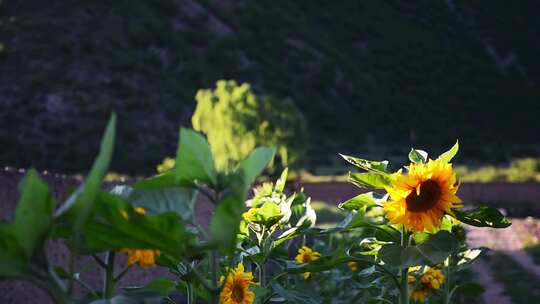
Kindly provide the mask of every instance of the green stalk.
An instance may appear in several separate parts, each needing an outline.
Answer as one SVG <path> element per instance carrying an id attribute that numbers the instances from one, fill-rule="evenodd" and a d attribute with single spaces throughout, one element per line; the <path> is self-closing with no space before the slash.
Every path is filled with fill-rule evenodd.
<path id="1" fill-rule="evenodd" d="M 450 304 L 451 297 L 453 292 L 450 291 L 451 280 L 451 276 L 453 259 L 452 260 L 453 254 L 451 254 L 448 259 L 448 265 L 445 269 L 445 274 L 446 276 L 444 286 L 445 284 L 444 293 L 444 297 L 443 303 L 446 304 Z"/>
<path id="2" fill-rule="evenodd" d="M 211 303 L 215 304 L 219 304 L 219 284 L 218 280 L 219 264 L 219 258 L 218 253 L 216 250 L 212 250 L 210 254 L 210 267 L 212 284 L 211 299 Z"/>
<path id="3" fill-rule="evenodd" d="M 106 265 L 104 277 L 103 292 L 103 296 L 102 294 L 103 299 L 108 299 L 112 297 L 114 292 L 115 286 L 114 268 L 115 256 L 115 252 L 113 251 L 108 251 L 106 255 Z"/>
<path id="4" fill-rule="evenodd" d="M 405 267 L 401 269 L 401 274 L 400 278 L 401 282 L 400 295 L 400 304 L 408 304 L 409 302 L 408 281 L 408 267 Z M 401 232 L 401 242 L 402 250 L 403 250 L 409 245 L 408 234 L 408 233 L 403 225 Z"/>

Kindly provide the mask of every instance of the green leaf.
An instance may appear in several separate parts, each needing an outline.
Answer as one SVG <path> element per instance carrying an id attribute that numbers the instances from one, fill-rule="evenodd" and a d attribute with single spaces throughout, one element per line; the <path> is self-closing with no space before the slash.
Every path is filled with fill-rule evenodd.
<path id="1" fill-rule="evenodd" d="M 258 285 L 250 285 L 250 287 L 249 287 L 255 294 L 255 301 L 252 303 L 257 304 L 264 304 L 265 302 L 265 297 L 269 294 L 269 290 L 265 288 Z"/>
<path id="2" fill-rule="evenodd" d="M 477 283 L 472 282 L 469 282 L 459 285 L 457 291 L 467 296 L 476 297 L 480 296 L 481 295 L 485 292 L 485 288 L 481 285 Z"/>
<path id="3" fill-rule="evenodd" d="M 194 235 L 187 232 L 179 215 L 171 212 L 155 215 L 143 215 L 136 212 L 132 206 L 122 198 L 102 191 L 97 198 L 92 218 L 84 225 L 84 242 L 77 247 L 81 253 L 94 253 L 108 250 L 133 249 L 157 249 L 174 257 L 180 257 L 193 243 Z"/>
<path id="4" fill-rule="evenodd" d="M 426 151 L 414 149 L 411 149 L 408 156 L 410 161 L 417 164 L 420 163 L 424 163 L 426 162 L 428 157 L 428 153 Z"/>
<path id="5" fill-rule="evenodd" d="M 278 193 L 282 193 L 284 190 L 287 179 L 288 173 L 288 168 L 285 168 L 282 172 L 279 179 L 276 182 L 274 189 L 274 191 Z"/>
<path id="6" fill-rule="evenodd" d="M 217 184 L 217 174 L 210 146 L 205 138 L 201 134 L 189 129 L 181 128 L 176 160 L 176 178 L 179 183 L 191 183 L 200 182 L 215 185 Z"/>
<path id="7" fill-rule="evenodd" d="M 152 281 L 143 287 L 130 287 L 124 288 L 126 291 L 129 297 L 139 296 L 138 298 L 156 297 L 154 296 L 166 297 L 176 291 L 176 283 L 174 280 L 163 278 L 159 278 Z"/>
<path id="8" fill-rule="evenodd" d="M 124 197 L 132 206 L 144 208 L 148 214 L 158 214 L 173 211 L 180 215 L 185 220 L 191 220 L 195 212 L 194 208 L 197 198 L 197 190 L 192 188 L 174 187 L 158 189 L 136 189 L 123 185 L 120 186 L 115 186 L 111 191 L 111 193 Z"/>
<path id="9" fill-rule="evenodd" d="M 180 184 L 176 179 L 176 171 L 169 171 L 162 174 L 156 175 L 151 177 L 137 182 L 132 185 L 133 188 L 138 189 L 157 189 L 173 187 L 179 186 Z"/>
<path id="10" fill-rule="evenodd" d="M 459 141 L 456 141 L 456 142 L 453 147 L 449 150 L 445 152 L 438 157 L 438 159 L 443 161 L 444 162 L 449 163 L 454 157 L 457 153 L 459 149 Z"/>
<path id="11" fill-rule="evenodd" d="M 244 177 L 245 182 L 247 186 L 251 185 L 255 180 L 263 171 L 274 157 L 275 153 L 275 148 L 263 147 L 259 147 L 252 151 L 248 157 L 240 162 L 237 167 L 236 171 L 243 171 Z"/>
<path id="12" fill-rule="evenodd" d="M 452 234 L 446 231 L 439 231 L 439 232 L 431 236 L 428 240 L 417 246 L 413 246 L 403 247 L 397 244 L 387 244 L 382 246 L 379 252 L 379 257 L 387 264 L 393 267 L 407 267 L 419 265 L 432 265 L 440 263 L 446 259 L 450 254 L 458 249 L 459 244 Z"/>
<path id="13" fill-rule="evenodd" d="M 355 185 L 361 188 L 382 189 L 386 189 L 384 188 L 391 185 L 393 181 L 391 176 L 387 174 L 377 173 L 349 173 L 349 181 Z"/>
<path id="14" fill-rule="evenodd" d="M 29 260 L 36 250 L 43 245 L 46 237 L 52 224 L 52 214 L 56 204 L 49 191 L 48 187 L 39 177 L 38 173 L 34 170 L 30 170 L 22 181 L 22 193 L 15 212 L 15 216 L 13 224 L 13 231 L 18 243 L 24 248 L 25 256 Z"/>
<path id="15" fill-rule="evenodd" d="M 459 243 L 451 233 L 443 230 L 438 232 L 430 237 L 428 240 L 417 246 L 416 246 L 422 255 L 428 259 L 432 264 L 437 264 L 443 261 L 452 253 L 456 251 L 459 247 Z"/>
<path id="16" fill-rule="evenodd" d="M 320 300 L 312 297 L 312 294 L 302 293 L 298 291 L 290 289 L 285 289 L 280 285 L 276 283 L 271 283 L 272 288 L 277 294 L 285 299 L 287 303 L 304 304 L 318 304 L 322 302 Z"/>
<path id="17" fill-rule="evenodd" d="M 227 191 L 227 195 L 219 202 L 215 210 L 209 225 L 209 231 L 211 242 L 219 246 L 222 251 L 227 252 L 231 252 L 235 248 L 237 236 L 239 230 L 242 214 L 245 208 L 246 188 L 245 183 L 241 174 L 235 174 L 228 176 L 229 187 Z"/>
<path id="18" fill-rule="evenodd" d="M 346 155 L 340 154 L 338 154 L 342 157 L 348 162 L 361 169 L 372 172 L 379 173 L 386 173 L 386 169 L 388 164 L 388 161 L 372 161 L 358 158 Z"/>
<path id="19" fill-rule="evenodd" d="M 425 258 L 415 246 L 412 246 L 404 248 L 397 244 L 384 244 L 379 251 L 379 257 L 389 266 L 398 268 L 405 267 L 409 267 L 418 265 L 427 264 L 428 262 Z"/>
<path id="20" fill-rule="evenodd" d="M 494 207 L 482 206 L 473 210 L 466 212 L 454 209 L 453 212 L 458 220 L 466 224 L 473 226 L 480 227 L 503 228 L 509 227 L 512 223 Z"/>
<path id="21" fill-rule="evenodd" d="M 268 228 L 279 222 L 283 216 L 283 214 L 281 214 L 281 210 L 277 204 L 273 202 L 269 201 L 264 203 L 258 208 L 249 221 L 260 224 L 264 225 Z"/>
<path id="22" fill-rule="evenodd" d="M 28 267 L 29 264 L 25 257 L 25 251 L 18 242 L 14 234 L 13 225 L 8 223 L 0 222 L 0 280 L 5 278 L 10 279 L 24 278 L 31 275 Z"/>
<path id="23" fill-rule="evenodd" d="M 340 206 L 337 207 L 350 211 L 357 211 L 377 204 L 377 200 L 374 196 L 374 192 L 367 192 L 358 195 L 338 205 Z"/>
<path id="24" fill-rule="evenodd" d="M 74 231 L 78 231 L 84 224 L 90 214 L 95 198 L 100 190 L 102 181 L 106 174 L 112 157 L 115 137 L 116 123 L 116 116 L 113 112 L 109 121 L 102 139 L 99 153 L 94 162 L 92 167 L 81 188 L 72 195 L 62 206 L 56 213 L 55 216 L 59 217 L 66 213 L 74 216 Z"/>

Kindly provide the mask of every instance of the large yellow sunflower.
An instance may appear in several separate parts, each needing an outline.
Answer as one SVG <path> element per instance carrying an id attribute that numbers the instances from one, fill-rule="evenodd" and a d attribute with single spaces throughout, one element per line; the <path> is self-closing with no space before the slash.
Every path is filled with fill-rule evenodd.
<path id="1" fill-rule="evenodd" d="M 299 264 L 309 263 L 316 260 L 321 257 L 320 253 L 306 246 L 303 246 L 299 249 L 298 254 L 295 258 L 296 262 Z M 306 272 L 304 273 L 303 274 L 303 278 L 307 280 L 310 276 L 310 272 Z"/>
<path id="2" fill-rule="evenodd" d="M 440 227 L 443 216 L 446 214 L 452 215 L 452 209 L 462 207 L 461 201 L 456 195 L 458 188 L 456 177 L 451 164 L 440 160 L 430 160 L 426 163 L 410 164 L 407 174 L 401 173 L 396 173 L 396 179 L 394 183 L 386 189 L 390 196 L 390 200 L 383 205 L 388 218 L 392 224 L 403 224 L 408 231 L 435 231 Z"/>
<path id="3" fill-rule="evenodd" d="M 220 304 L 250 304 L 254 302 L 255 298 L 254 292 L 250 290 L 249 285 L 254 284 L 253 280 L 253 276 L 252 272 L 244 272 L 244 267 L 242 263 L 239 263 L 237 267 L 230 270 L 228 274 L 226 279 L 222 277 L 223 288 L 220 294 Z M 223 284 L 223 279 L 225 281 Z"/>

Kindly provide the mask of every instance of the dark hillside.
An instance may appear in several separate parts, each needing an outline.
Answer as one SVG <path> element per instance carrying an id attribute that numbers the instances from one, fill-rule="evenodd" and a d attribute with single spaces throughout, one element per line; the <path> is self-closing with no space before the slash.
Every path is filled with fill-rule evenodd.
<path id="1" fill-rule="evenodd" d="M 470 160 L 503 161 L 510 157 L 538 153 L 540 142 L 538 119 L 540 112 L 540 53 L 538 5 L 536 1 L 505 2 L 501 1 L 301 1 L 119 0 L 115 1 L 89 0 L 70 1 L 0 0 L 0 124 L 0 164 L 73 172 L 87 167 L 96 150 L 101 131 L 112 109 L 119 114 L 119 138 L 114 169 L 127 173 L 150 172 L 163 157 L 174 153 L 179 125 L 189 125 L 197 88 L 212 87 L 216 80 L 224 78 L 250 82 L 258 92 L 293 98 L 310 123 L 311 165 L 328 164 L 337 151 L 388 157 L 406 145 L 439 150 L 460 139 Z"/>

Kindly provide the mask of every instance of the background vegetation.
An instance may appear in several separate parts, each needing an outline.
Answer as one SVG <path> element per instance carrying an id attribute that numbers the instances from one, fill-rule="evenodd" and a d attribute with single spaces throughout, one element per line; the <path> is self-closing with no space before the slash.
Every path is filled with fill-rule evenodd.
<path id="1" fill-rule="evenodd" d="M 309 168 L 330 168 L 340 161 L 331 157 L 338 152 L 395 160 L 395 155 L 406 155 L 405 147 L 412 146 L 437 152 L 433 147 L 447 147 L 459 138 L 465 148 L 459 161 L 501 163 L 515 157 L 539 155 L 540 140 L 535 127 L 539 110 L 540 51 L 538 10 L 536 1 L 522 1 L 511 6 L 501 1 L 353 1 L 226 1 L 196 0 L 42 1 L 0 1 L 0 145 L 10 148 L 0 150 L 0 164 L 76 173 L 88 165 L 97 149 L 100 133 L 111 110 L 116 110 L 121 121 L 114 170 L 129 173 L 150 173 L 164 156 L 173 154 L 178 125 L 188 126 L 195 107 L 195 92 L 201 88 L 211 88 L 217 79 L 234 79 L 240 82 L 249 82 L 257 93 L 270 94 L 280 99 L 290 97 L 307 118 L 309 127 Z"/>

